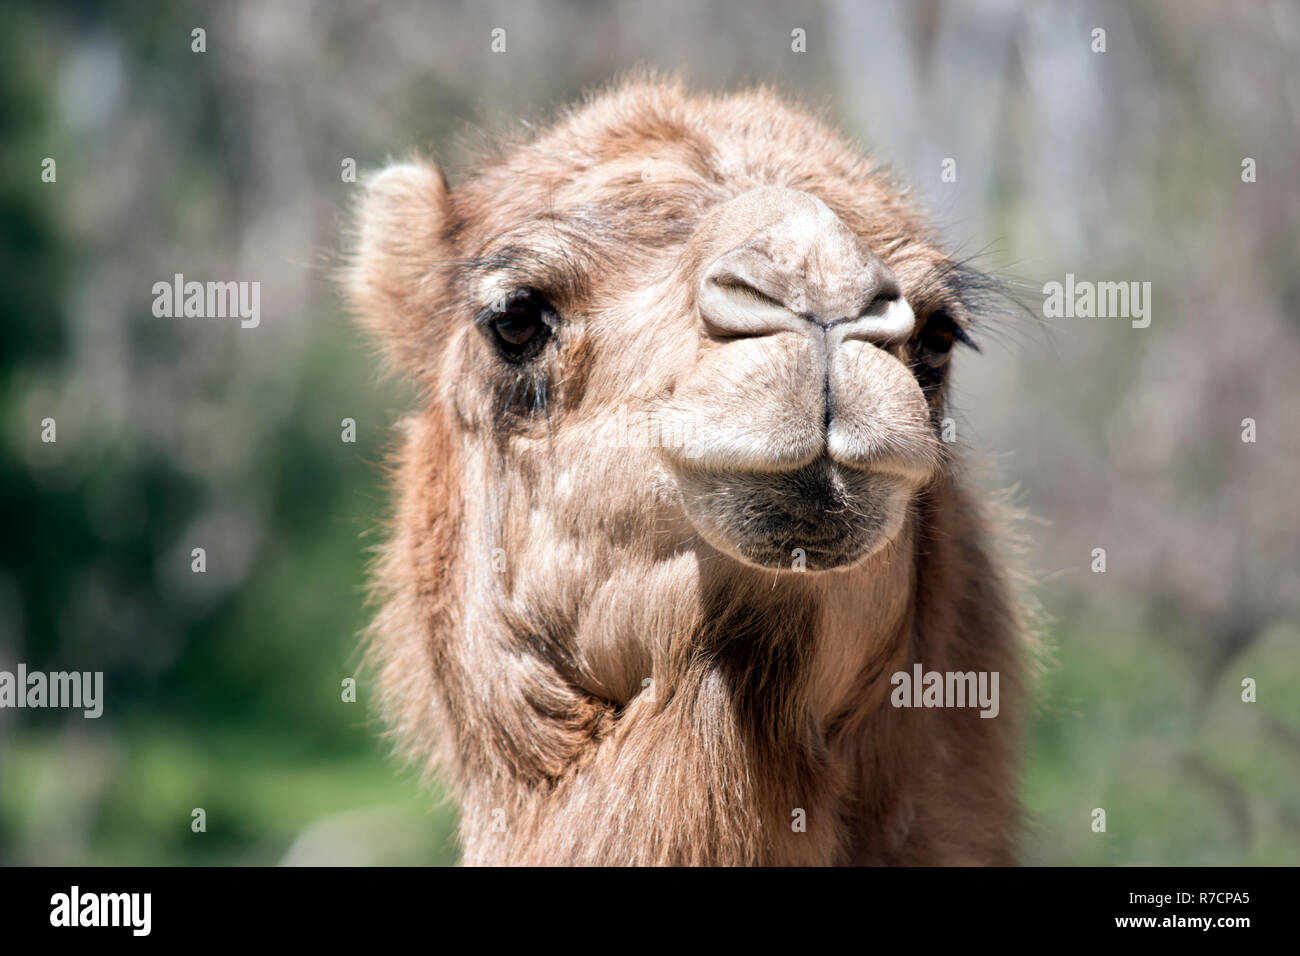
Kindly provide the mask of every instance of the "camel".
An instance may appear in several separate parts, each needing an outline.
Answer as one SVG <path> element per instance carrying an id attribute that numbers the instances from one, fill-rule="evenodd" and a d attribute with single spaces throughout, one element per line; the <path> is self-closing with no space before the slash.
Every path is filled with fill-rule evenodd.
<path id="1" fill-rule="evenodd" d="M 689 93 L 679 81 L 637 76 L 588 97 L 549 126 L 501 141 L 451 187 L 436 161 L 420 157 L 385 168 L 367 180 L 344 290 L 391 366 L 419 386 L 419 410 L 404 421 L 392 471 L 394 515 L 372 574 L 377 608 L 367 645 L 378 699 L 399 750 L 440 779 L 459 806 L 462 861 L 474 865 L 994 865 L 1014 862 L 1024 633 L 988 503 L 966 489 L 955 444 L 942 438 L 953 349 L 973 342 L 985 280 L 947 255 L 903 189 L 823 120 L 765 88 L 712 96 Z M 995 714 L 898 692 L 898 674 L 993 675 L 1002 700 Z"/>

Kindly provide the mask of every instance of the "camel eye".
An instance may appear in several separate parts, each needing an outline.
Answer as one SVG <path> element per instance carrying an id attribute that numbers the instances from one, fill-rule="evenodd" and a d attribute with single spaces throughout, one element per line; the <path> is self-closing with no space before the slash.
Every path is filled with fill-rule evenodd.
<path id="1" fill-rule="evenodd" d="M 484 322 L 501 353 L 510 361 L 521 361 L 536 355 L 541 349 L 550 335 L 555 319 L 554 311 L 542 296 L 534 290 L 526 290 L 487 310 Z"/>
<path id="2" fill-rule="evenodd" d="M 933 314 L 927 321 L 917 344 L 917 359 L 932 369 L 940 367 L 947 362 L 954 345 L 958 341 L 974 346 L 974 344 L 947 311 L 940 311 Z"/>

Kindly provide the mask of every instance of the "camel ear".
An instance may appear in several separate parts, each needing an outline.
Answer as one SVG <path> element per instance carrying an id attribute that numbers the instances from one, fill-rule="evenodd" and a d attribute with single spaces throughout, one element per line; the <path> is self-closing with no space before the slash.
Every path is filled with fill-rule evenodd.
<path id="1" fill-rule="evenodd" d="M 375 336 L 396 366 L 417 376 L 428 373 L 437 347 L 437 318 L 446 301 L 446 267 L 451 255 L 446 233 L 449 203 L 446 181 L 440 168 L 431 162 L 393 164 L 369 178 L 360 206 L 357 247 L 343 284 L 362 325 Z"/>

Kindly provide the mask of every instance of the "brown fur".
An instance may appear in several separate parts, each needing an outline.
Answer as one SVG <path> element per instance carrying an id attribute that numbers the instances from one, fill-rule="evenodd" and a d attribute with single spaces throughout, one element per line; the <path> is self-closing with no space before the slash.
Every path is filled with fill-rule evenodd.
<path id="1" fill-rule="evenodd" d="M 778 439 L 792 413 L 768 394 L 804 395 L 795 368 L 805 346 L 791 335 L 720 344 L 696 332 L 695 283 L 701 270 L 750 226 L 748 212 L 728 225 L 725 202 L 771 185 L 817 197 L 848 230 L 834 249 L 869 249 L 896 277 L 917 318 L 945 308 L 967 326 L 975 321 L 954 267 L 897 188 L 818 120 L 764 92 L 693 99 L 677 83 L 635 79 L 591 100 L 541 135 L 500 147 L 451 191 L 434 165 L 395 166 L 371 182 L 362 212 L 359 248 L 347 285 L 355 307 L 397 365 L 424 388 L 423 410 L 408 421 L 395 475 L 398 511 L 375 577 L 381 604 L 370 642 L 390 723 L 408 754 L 445 774 L 461 807 L 464 860 L 477 864 L 990 864 L 1013 860 L 1020 627 L 979 510 L 962 490 L 957 462 L 927 433 L 926 408 L 938 418 L 944 391 L 923 392 L 906 373 L 910 346 L 860 349 L 870 409 L 849 411 L 881 429 L 861 440 L 914 451 L 908 495 L 886 542 L 859 561 L 816 573 L 766 570 L 739 559 L 685 516 L 695 465 L 600 442 L 598 429 L 625 402 L 684 416 L 741 401 L 723 429 L 742 429 L 750 412 Z M 565 319 L 546 367 L 536 377 L 503 368 L 471 320 L 498 288 L 541 288 Z M 974 709 L 899 709 L 889 705 L 890 675 L 918 661 L 928 670 L 1000 672 L 1001 715 L 983 720 Z M 730 382 L 727 365 L 757 347 L 774 349 Z M 744 463 L 723 490 L 768 480 Z M 787 373 L 755 392 L 753 369 Z M 795 810 L 806 812 L 806 833 L 791 828 Z"/>

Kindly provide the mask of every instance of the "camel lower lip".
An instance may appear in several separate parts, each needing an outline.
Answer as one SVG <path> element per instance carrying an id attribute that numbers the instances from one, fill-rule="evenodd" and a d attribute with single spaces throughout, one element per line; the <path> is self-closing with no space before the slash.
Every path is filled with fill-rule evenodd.
<path id="1" fill-rule="evenodd" d="M 901 483 L 895 477 L 848 469 L 824 457 L 795 471 L 774 473 L 700 472 L 678 474 L 688 517 L 709 543 L 750 565 L 787 570 L 820 570 L 838 568 L 856 563 L 887 541 L 897 521 Z"/>

